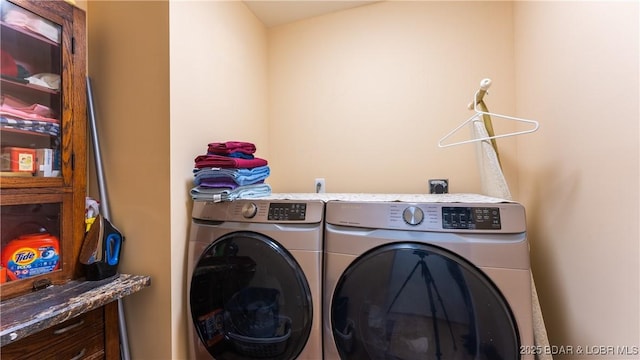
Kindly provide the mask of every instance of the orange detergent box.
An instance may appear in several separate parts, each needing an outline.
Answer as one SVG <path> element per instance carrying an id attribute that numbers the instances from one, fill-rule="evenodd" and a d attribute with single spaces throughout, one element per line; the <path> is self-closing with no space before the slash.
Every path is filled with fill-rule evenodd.
<path id="1" fill-rule="evenodd" d="M 2 149 L 0 171 L 21 172 L 26 172 L 33 173 L 36 169 L 36 153 L 35 149 L 15 147 L 4 147 Z"/>
<path id="2" fill-rule="evenodd" d="M 59 241 L 57 237 L 47 233 L 31 234 L 23 235 L 9 242 L 2 250 L 2 267 L 6 269 L 9 280 L 15 280 L 22 279 L 50 272 L 56 270 L 59 266 L 60 256 Z"/>

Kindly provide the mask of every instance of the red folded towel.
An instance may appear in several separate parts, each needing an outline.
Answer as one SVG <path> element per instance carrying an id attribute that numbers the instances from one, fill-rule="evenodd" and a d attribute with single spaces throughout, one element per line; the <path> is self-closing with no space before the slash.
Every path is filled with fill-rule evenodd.
<path id="1" fill-rule="evenodd" d="M 200 169 L 209 167 L 226 168 L 253 168 L 266 165 L 269 163 L 265 160 L 260 158 L 247 159 L 241 158 L 236 158 L 212 154 L 205 155 L 200 155 L 195 158 L 195 167 Z"/>
<path id="2" fill-rule="evenodd" d="M 229 141 L 225 142 L 216 142 L 208 144 L 208 153 L 213 154 L 222 155 L 226 155 L 230 154 L 234 152 L 240 152 L 246 154 L 252 154 L 256 152 L 256 147 L 253 143 L 237 141 Z"/>

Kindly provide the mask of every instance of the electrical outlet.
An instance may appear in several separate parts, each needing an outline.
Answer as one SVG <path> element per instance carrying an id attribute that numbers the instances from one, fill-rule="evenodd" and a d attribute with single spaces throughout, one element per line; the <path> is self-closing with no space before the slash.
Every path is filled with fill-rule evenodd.
<path id="1" fill-rule="evenodd" d="M 326 192 L 325 183 L 325 179 L 323 178 L 316 178 L 315 181 L 315 192 L 318 193 L 324 193 Z"/>
<path id="2" fill-rule="evenodd" d="M 448 193 L 448 179 L 430 179 L 429 182 L 429 192 L 432 194 L 439 194 Z"/>

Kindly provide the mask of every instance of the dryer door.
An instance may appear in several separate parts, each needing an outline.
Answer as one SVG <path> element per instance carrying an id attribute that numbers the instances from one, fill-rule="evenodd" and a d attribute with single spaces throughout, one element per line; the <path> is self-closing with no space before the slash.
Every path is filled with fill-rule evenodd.
<path id="1" fill-rule="evenodd" d="M 189 298 L 192 318 L 198 338 L 214 359 L 293 359 L 300 353 L 307 341 L 312 325 L 312 315 L 311 292 L 302 270 L 291 254 L 274 240 L 258 233 L 248 232 L 234 232 L 220 238 L 207 247 L 199 259 L 192 274 Z"/>
<path id="2" fill-rule="evenodd" d="M 332 299 L 331 312 L 331 322 L 333 335 L 341 359 L 433 359 L 437 360 L 444 359 L 519 359 L 519 339 L 514 317 L 504 298 L 493 283 L 477 268 L 462 258 L 444 249 L 421 243 L 395 243 L 381 246 L 362 255 L 349 266 L 338 282 Z"/>

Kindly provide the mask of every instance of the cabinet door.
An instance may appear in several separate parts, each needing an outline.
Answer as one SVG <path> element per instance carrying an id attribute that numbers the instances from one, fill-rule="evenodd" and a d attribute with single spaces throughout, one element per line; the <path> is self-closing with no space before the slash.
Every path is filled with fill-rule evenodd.
<path id="1" fill-rule="evenodd" d="M 71 200 L 72 194 L 20 194 L 22 195 L 4 196 L 0 197 L 0 217 L 2 253 L 1 252 L 2 268 L 1 289 L 3 299 L 51 284 L 60 284 L 71 280 L 76 259 L 75 252 L 71 242 L 63 241 L 72 235 L 67 233 L 71 228 Z"/>
<path id="2" fill-rule="evenodd" d="M 84 235 L 84 208 L 86 189 L 86 89 L 85 17 L 84 12 L 63 1 L 0 0 L 0 149 L 0 201 L 2 208 L 2 266 L 0 295 L 3 299 L 17 295 L 45 281 L 59 284 L 75 277 L 77 257 Z M 29 248 L 32 252 L 21 252 L 17 244 L 38 243 L 58 243 L 58 247 Z M 43 255 L 59 254 L 58 266 L 51 269 Z M 16 257 L 9 261 L 9 255 Z"/>
<path id="3" fill-rule="evenodd" d="M 83 30 L 74 29 L 74 13 L 79 11 L 63 1 L 16 1 L 0 0 L 1 10 L 1 55 L 0 92 L 1 96 L 0 121 L 1 157 L 0 170 L 1 188 L 72 186 L 73 182 L 73 171 L 78 151 L 74 151 L 74 142 L 79 136 L 85 138 L 86 123 L 85 64 L 83 49 L 85 36 Z"/>

